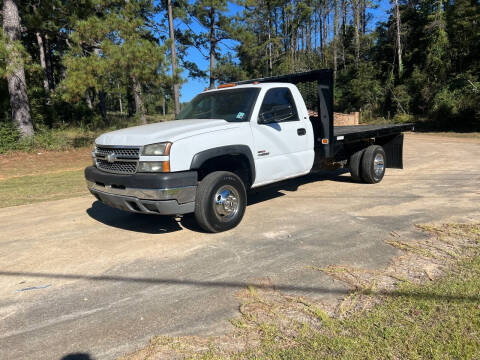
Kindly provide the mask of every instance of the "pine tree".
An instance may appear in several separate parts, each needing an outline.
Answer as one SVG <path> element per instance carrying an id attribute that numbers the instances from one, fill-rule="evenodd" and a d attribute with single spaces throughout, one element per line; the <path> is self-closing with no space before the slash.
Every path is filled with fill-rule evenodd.
<path id="1" fill-rule="evenodd" d="M 209 87 L 213 88 L 215 85 L 216 76 L 215 72 L 216 62 L 219 56 L 218 53 L 218 46 L 221 41 L 233 38 L 232 37 L 232 33 L 234 30 L 231 20 L 226 14 L 227 10 L 227 0 L 196 0 L 192 6 L 191 14 L 207 31 L 199 34 L 196 38 L 196 44 L 198 48 L 205 48 L 209 51 L 207 57 L 209 61 Z"/>
<path id="2" fill-rule="evenodd" d="M 10 96 L 10 103 L 12 115 L 12 119 L 23 137 L 34 136 L 34 130 L 31 118 L 30 110 L 24 66 L 24 60 L 23 47 L 21 43 L 21 22 L 17 0 L 3 0 L 3 31 L 5 35 L 5 46 L 7 54 L 6 62 L 7 74 L 8 88 Z"/>
<path id="3" fill-rule="evenodd" d="M 120 1 L 105 0 L 97 2 L 97 14 L 77 22 L 71 35 L 72 49 L 69 55 L 65 58 L 66 72 L 66 78 L 63 83 L 66 99 L 74 100 L 85 95 L 89 103 L 91 97 L 98 95 L 98 106 L 102 115 L 105 116 L 105 92 L 110 93 L 117 90 L 119 82 L 128 87 L 132 93 L 136 113 L 142 123 L 146 123 L 146 111 L 143 99 L 143 87 L 149 83 L 155 83 L 165 70 L 164 54 L 165 48 L 158 45 L 157 41 L 153 37 L 149 28 L 152 20 L 153 8 L 152 2 L 148 0 L 132 1 Z"/>
<path id="4" fill-rule="evenodd" d="M 169 28 L 169 34 L 171 45 L 171 61 L 172 71 L 173 85 L 174 107 L 174 111 L 175 115 L 178 115 L 180 111 L 179 92 L 179 85 L 176 80 L 177 72 L 176 46 L 175 42 L 174 25 L 173 8 L 172 4 L 172 0 L 167 0 L 167 8 Z"/>
<path id="5" fill-rule="evenodd" d="M 394 8 L 395 20 L 396 28 L 395 26 L 396 34 L 396 46 L 397 50 L 398 68 L 398 77 L 401 78 L 403 73 L 402 49 L 401 36 L 401 29 L 400 25 L 401 21 L 400 16 L 399 5 L 398 0 L 393 0 L 394 2 Z"/>

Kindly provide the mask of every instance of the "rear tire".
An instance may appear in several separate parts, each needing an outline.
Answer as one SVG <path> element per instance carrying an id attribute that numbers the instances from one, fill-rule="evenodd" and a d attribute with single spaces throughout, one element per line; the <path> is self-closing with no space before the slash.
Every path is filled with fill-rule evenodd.
<path id="1" fill-rule="evenodd" d="M 381 146 L 376 145 L 372 145 L 367 147 L 362 158 L 362 163 L 361 167 L 362 171 L 362 177 L 364 182 L 372 184 L 380 182 L 383 178 L 385 173 L 386 163 L 386 156 L 385 152 Z"/>
<path id="2" fill-rule="evenodd" d="M 363 180 L 361 174 L 361 168 L 362 160 L 364 153 L 365 149 L 363 149 L 356 152 L 350 156 L 349 161 L 349 168 L 351 175 L 352 179 L 356 182 L 362 182 Z"/>
<path id="3" fill-rule="evenodd" d="M 240 177 L 233 173 L 224 171 L 217 171 L 209 174 L 199 183 L 196 194 L 195 207 L 195 217 L 198 224 L 204 231 L 215 233 L 229 230 L 237 226 L 242 219 L 246 208 L 247 198 L 245 186 Z"/>

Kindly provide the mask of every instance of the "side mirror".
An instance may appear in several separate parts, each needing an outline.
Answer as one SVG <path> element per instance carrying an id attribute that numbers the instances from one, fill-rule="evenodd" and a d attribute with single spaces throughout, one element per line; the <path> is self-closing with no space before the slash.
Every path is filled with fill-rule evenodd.
<path id="1" fill-rule="evenodd" d="M 258 122 L 261 124 L 267 124 L 275 122 L 281 122 L 289 119 L 295 115 L 294 111 L 290 105 L 275 105 L 271 110 L 265 111 L 259 114 Z"/>

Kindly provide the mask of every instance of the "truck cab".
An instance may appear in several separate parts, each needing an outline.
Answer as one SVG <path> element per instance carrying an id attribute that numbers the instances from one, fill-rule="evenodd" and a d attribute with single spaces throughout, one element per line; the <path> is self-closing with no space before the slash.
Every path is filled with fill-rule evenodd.
<path id="1" fill-rule="evenodd" d="M 373 141 L 370 133 L 348 140 L 349 132 L 335 138 L 333 122 L 333 84 L 331 71 L 321 71 L 289 75 L 277 78 L 258 79 L 234 84 L 225 84 L 197 95 L 181 112 L 176 120 L 128 128 L 104 134 L 97 138 L 92 154 L 94 165 L 87 168 L 85 174 L 89 190 L 99 200 L 109 206 L 132 212 L 163 215 L 178 215 L 192 213 L 201 227 L 210 232 L 224 231 L 235 227 L 241 220 L 245 211 L 248 189 L 307 174 L 326 161 L 334 161 L 355 168 L 351 172 L 356 179 L 372 183 L 381 181 L 387 162 L 387 154 L 375 139 L 394 148 L 389 154 L 393 166 L 398 165 L 394 152 L 399 150 L 394 145 L 399 143 L 398 136 L 403 129 L 378 129 Z M 302 95 L 297 85 L 306 81 L 315 84 L 316 96 Z M 373 170 L 362 177 L 362 166 Z M 365 159 L 365 151 L 369 146 L 372 153 Z M 313 99 L 308 108 L 304 99 Z"/>

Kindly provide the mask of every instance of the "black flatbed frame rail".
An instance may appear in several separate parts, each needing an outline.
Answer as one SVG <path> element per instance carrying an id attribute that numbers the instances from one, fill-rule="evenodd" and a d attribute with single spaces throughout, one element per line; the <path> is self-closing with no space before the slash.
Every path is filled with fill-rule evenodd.
<path id="1" fill-rule="evenodd" d="M 386 152 L 388 167 L 403 167 L 402 157 L 403 149 L 403 132 L 414 130 L 413 124 L 391 125 L 366 125 L 334 127 L 333 105 L 334 83 L 332 69 L 320 69 L 311 71 L 236 82 L 239 85 L 244 84 L 272 82 L 284 82 L 296 84 L 317 82 L 317 101 L 318 117 L 310 117 L 314 131 L 315 143 L 316 163 L 320 158 L 340 160 L 347 158 L 356 148 L 355 144 L 368 141 L 384 146 Z"/>
<path id="2" fill-rule="evenodd" d="M 389 136 L 396 135 L 400 133 L 405 131 L 409 131 L 413 130 L 413 125 L 409 124 L 393 125 L 384 124 L 386 125 L 366 125 L 344 126 L 334 126 L 334 135 L 337 140 L 341 140 L 337 138 L 343 136 L 342 140 L 347 141 L 351 141 L 368 138 L 373 138 Z"/>

